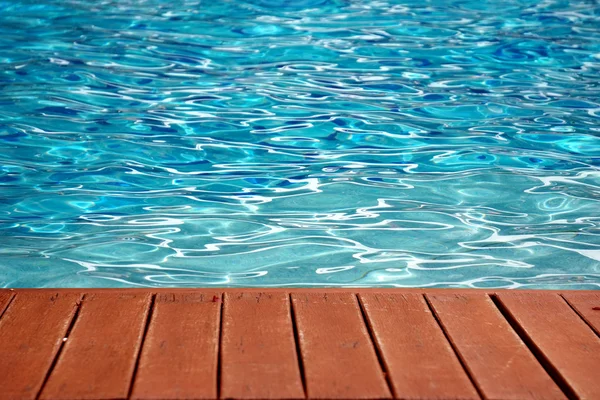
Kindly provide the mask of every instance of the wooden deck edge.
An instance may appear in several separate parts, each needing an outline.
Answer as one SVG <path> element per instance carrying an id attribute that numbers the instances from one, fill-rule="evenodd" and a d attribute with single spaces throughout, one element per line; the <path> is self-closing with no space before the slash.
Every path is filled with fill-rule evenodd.
<path id="1" fill-rule="evenodd" d="M 0 398 L 56 400 L 68 400 L 76 398 L 149 400 L 159 398 L 184 400 L 192 398 L 245 400 L 258 399 L 399 399 L 410 398 L 469 399 L 486 398 L 551 399 L 600 398 L 600 387 L 594 374 L 600 367 L 599 322 L 600 290 L 544 290 L 422 288 L 289 288 L 207 288 L 4 288 L 0 294 Z M 577 310 L 567 299 L 577 300 Z"/>
<path id="2" fill-rule="evenodd" d="M 0 292 L 6 291 L 26 293 L 45 292 L 70 293 L 74 292 L 97 293 L 123 292 L 136 293 L 162 293 L 206 291 L 215 291 L 224 293 L 251 292 L 292 293 L 374 293 L 394 294 L 392 293 L 437 294 L 448 293 L 457 294 L 480 293 L 490 295 L 515 292 L 527 294 L 532 293 L 582 294 L 600 293 L 600 288 L 596 290 L 554 289 L 500 289 L 462 288 L 458 289 L 452 288 L 406 288 L 402 287 L 392 288 L 354 287 L 329 287 L 307 288 L 285 287 L 224 287 L 207 287 L 145 288 L 138 287 L 130 288 L 87 288 L 83 287 L 65 288 L 0 288 Z"/>

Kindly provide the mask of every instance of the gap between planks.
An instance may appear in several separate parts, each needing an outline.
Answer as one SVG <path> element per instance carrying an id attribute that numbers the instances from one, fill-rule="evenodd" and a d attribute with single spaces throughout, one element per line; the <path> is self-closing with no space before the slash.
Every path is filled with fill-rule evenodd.
<path id="1" fill-rule="evenodd" d="M 127 399 L 131 398 L 133 393 L 134 385 L 138 372 L 140 363 L 141 355 L 151 322 L 152 322 L 154 310 L 156 299 L 157 294 L 153 293 L 151 296 L 148 312 L 146 318 L 143 332 L 139 347 L 137 353 L 132 375 L 130 381 Z"/>
<path id="2" fill-rule="evenodd" d="M 374 329 L 372 325 L 369 321 L 363 302 L 359 294 L 355 293 L 354 295 L 359 307 L 363 323 L 367 330 L 371 344 L 374 350 L 381 369 L 383 373 L 385 381 L 388 387 L 388 389 L 394 398 L 398 398 L 398 395 L 391 381 L 390 373 L 387 368 L 385 364 L 382 352 L 380 348 L 375 339 Z"/>
<path id="3" fill-rule="evenodd" d="M 222 292 L 220 295 L 220 302 L 219 325 L 218 337 L 217 360 L 216 383 L 216 387 L 217 399 L 221 399 L 221 387 L 222 377 L 221 373 L 222 369 L 222 355 L 223 325 L 223 313 L 224 309 L 225 293 Z"/>
<path id="4" fill-rule="evenodd" d="M 508 309 L 500 300 L 497 295 L 491 295 L 489 296 L 501 314 L 510 325 L 513 330 L 520 338 L 537 360 L 538 362 L 544 369 L 565 395 L 571 400 L 579 399 L 578 397 L 551 362 L 545 356 L 541 350 L 533 340 L 529 336 L 510 313 Z"/>
<path id="5" fill-rule="evenodd" d="M 38 392 L 34 398 L 39 399 L 43 390 L 47 383 L 51 374 L 54 369 L 59 358 L 72 331 L 79 316 L 81 309 L 82 303 L 85 298 L 85 294 L 83 294 L 80 299 L 76 303 L 76 309 L 65 334 L 58 350 L 45 376 L 42 384 Z"/>
<path id="6" fill-rule="evenodd" d="M 482 399 L 486 398 L 483 393 L 480 387 L 477 383 L 473 375 L 467 366 L 465 360 L 462 356 L 454 342 L 450 339 L 449 333 L 443 326 L 437 313 L 433 307 L 431 303 L 426 294 L 423 294 L 422 296 L 428 307 L 432 315 L 435 320 L 437 325 L 442 332 L 447 342 L 451 347 L 463 370 L 476 391 L 478 396 Z"/>
<path id="7" fill-rule="evenodd" d="M 304 366 L 304 362 L 302 356 L 300 345 L 295 311 L 294 306 L 292 299 L 292 293 L 288 293 L 288 299 L 290 306 L 290 315 L 294 337 L 295 349 L 298 362 L 298 366 L 301 380 L 302 388 L 304 394 L 304 398 L 307 398 L 307 389 L 306 376 Z"/>

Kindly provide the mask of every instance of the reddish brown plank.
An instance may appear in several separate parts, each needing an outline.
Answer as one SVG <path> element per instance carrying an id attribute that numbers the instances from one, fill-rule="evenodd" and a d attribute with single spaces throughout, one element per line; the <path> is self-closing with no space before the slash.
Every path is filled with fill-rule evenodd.
<path id="1" fill-rule="evenodd" d="M 483 294 L 463 295 L 428 295 L 427 296 L 437 316 L 481 392 L 485 398 L 506 400 L 511 399 L 562 399 L 566 398 L 562 392 L 514 331 L 488 296 Z"/>
<path id="2" fill-rule="evenodd" d="M 133 399 L 217 399 L 217 370 L 221 300 L 221 293 L 189 292 L 157 294 L 149 327 L 141 354 L 132 394 Z"/>
<path id="3" fill-rule="evenodd" d="M 391 394 L 386 382 L 374 348 L 365 325 L 356 296 L 351 293 L 293 293 L 292 298 L 298 333 L 299 342 L 303 361 L 308 399 L 379 399 L 390 398 Z"/>
<path id="4" fill-rule="evenodd" d="M 600 386 L 598 382 L 600 375 L 600 340 L 584 321 L 570 308 L 558 294 L 552 293 L 543 293 L 524 295 L 517 292 L 500 294 L 498 298 L 514 321 L 522 329 L 524 334 L 531 340 L 568 386 L 581 399 L 600 399 Z"/>
<path id="5" fill-rule="evenodd" d="M 600 294 L 598 291 L 593 293 L 572 293 L 564 294 L 563 296 L 568 302 L 599 336 L 600 336 Z"/>
<path id="6" fill-rule="evenodd" d="M 151 298 L 151 294 L 102 294 L 86 296 L 83 301 L 78 319 L 42 392 L 41 398 L 50 400 L 69 399 L 123 399 L 127 398 L 131 381 L 144 331 Z"/>
<path id="7" fill-rule="evenodd" d="M 362 294 L 358 297 L 362 303 L 376 343 L 382 355 L 394 393 L 394 398 L 409 399 L 440 399 L 444 398 L 461 399 L 480 399 L 478 394 L 430 310 L 422 295 L 414 294 Z"/>
<path id="8" fill-rule="evenodd" d="M 304 399 L 304 394 L 297 356 L 292 322 L 290 312 L 289 295 L 282 293 L 226 293 L 224 300 L 221 351 L 222 366 L 221 371 L 221 397 L 236 399 Z"/>
<path id="9" fill-rule="evenodd" d="M 0 291 L 0 319 L 8 306 L 14 295 L 14 293 L 10 291 Z"/>
<path id="10" fill-rule="evenodd" d="M 58 294 L 49 291 L 32 294 L 18 294 L 0 320 L 0 399 L 35 399 L 61 345 L 77 309 L 77 303 L 81 298 L 81 294 Z"/>

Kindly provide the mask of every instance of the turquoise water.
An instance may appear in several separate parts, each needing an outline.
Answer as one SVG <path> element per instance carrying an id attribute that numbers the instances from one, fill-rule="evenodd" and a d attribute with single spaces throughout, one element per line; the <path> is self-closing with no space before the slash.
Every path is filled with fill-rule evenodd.
<path id="1" fill-rule="evenodd" d="M 35 1 L 0 0 L 0 287 L 197 286 L 386 286 L 598 288 L 600 281 L 600 5 L 594 1 L 509 1 L 265 0 L 201 1 L 193 0 Z"/>

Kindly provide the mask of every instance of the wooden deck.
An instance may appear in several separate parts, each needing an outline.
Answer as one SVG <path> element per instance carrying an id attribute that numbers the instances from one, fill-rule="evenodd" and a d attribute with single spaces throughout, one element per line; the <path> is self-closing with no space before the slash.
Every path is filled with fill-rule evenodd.
<path id="1" fill-rule="evenodd" d="M 329 289 L 245 290 L 45 290 L 0 290 L 0 400 L 41 399 L 480 399 L 600 399 L 600 292 L 583 291 L 573 292 L 530 291 Z"/>

